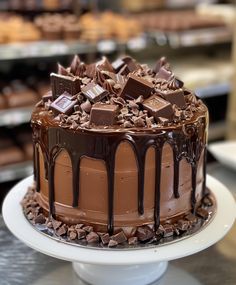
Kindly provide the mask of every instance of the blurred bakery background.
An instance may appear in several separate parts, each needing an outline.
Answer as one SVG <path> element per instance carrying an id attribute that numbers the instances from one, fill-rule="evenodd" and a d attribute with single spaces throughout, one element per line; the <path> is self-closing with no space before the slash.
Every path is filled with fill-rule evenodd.
<path id="1" fill-rule="evenodd" d="M 74 54 L 78 54 L 85 62 L 90 62 L 105 54 L 108 58 L 113 59 L 120 54 L 129 53 L 140 61 L 154 65 L 157 59 L 163 55 L 167 56 L 173 66 L 175 73 L 183 79 L 187 87 L 194 89 L 197 95 L 208 105 L 210 116 L 209 143 L 236 137 L 236 84 L 233 80 L 236 66 L 236 26 L 234 1 L 200 0 L 135 0 L 131 1 L 119 0 L 107 1 L 87 0 L 0 0 L 0 156 L 0 202 L 14 182 L 32 174 L 32 154 L 30 120 L 31 111 L 34 105 L 50 87 L 49 73 L 56 70 L 57 61 L 65 65 L 69 64 Z M 209 153 L 208 162 L 215 161 Z"/>

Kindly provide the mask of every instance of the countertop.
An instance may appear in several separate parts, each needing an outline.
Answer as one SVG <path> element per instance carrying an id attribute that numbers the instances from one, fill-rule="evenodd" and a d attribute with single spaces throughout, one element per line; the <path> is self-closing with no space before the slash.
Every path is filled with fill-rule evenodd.
<path id="1" fill-rule="evenodd" d="M 42 254 L 31 249 L 15 238 L 8 230 L 4 224 L 2 217 L 0 217 L 0 285 L 14 285 L 18 284 L 31 285 L 63 285 L 67 284 L 74 285 L 82 285 L 86 284 L 78 279 L 72 268 L 71 263 L 59 260 Z M 170 262 L 167 272 L 162 279 L 152 284 L 158 285 L 215 285 L 219 284 L 228 285 L 236 285 L 236 223 L 225 238 L 213 246 L 201 252 L 188 257 L 183 258 Z M 229 188 L 236 197 L 236 172 L 226 168 L 215 162 L 208 167 L 208 173 L 215 177 Z"/>

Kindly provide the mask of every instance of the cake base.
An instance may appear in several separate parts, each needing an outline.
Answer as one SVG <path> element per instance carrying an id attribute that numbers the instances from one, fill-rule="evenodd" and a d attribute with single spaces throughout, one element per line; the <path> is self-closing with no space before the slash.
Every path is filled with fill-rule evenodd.
<path id="1" fill-rule="evenodd" d="M 159 264 L 160 270 L 153 273 L 153 281 L 164 273 L 164 263 L 159 263 L 160 262 L 176 259 L 190 255 L 205 249 L 218 241 L 225 236 L 232 226 L 235 220 L 235 216 L 236 208 L 234 198 L 225 186 L 209 175 L 207 178 L 207 186 L 212 192 L 215 197 L 217 204 L 216 213 L 211 222 L 202 230 L 195 234 L 177 242 L 166 244 L 162 246 L 126 250 L 112 249 L 107 250 L 99 248 L 91 248 L 79 247 L 66 243 L 59 242 L 42 234 L 32 227 L 25 217 L 20 203 L 26 192 L 27 187 L 32 184 L 33 178 L 31 177 L 25 179 L 16 185 L 9 193 L 4 201 L 2 210 L 5 223 L 14 235 L 32 248 L 48 255 L 75 263 L 74 267 L 77 273 L 87 282 L 92 282 L 96 279 L 95 284 L 99 284 L 99 276 L 95 274 L 92 281 L 86 273 L 89 265 L 95 265 L 95 268 L 89 267 L 95 273 L 98 269 L 103 272 L 101 281 L 103 285 L 113 283 L 113 274 L 116 270 L 116 278 L 117 284 L 122 284 L 125 269 L 134 268 L 129 273 L 129 285 L 136 284 L 146 284 L 152 281 L 143 279 L 156 268 L 157 270 Z M 138 283 L 136 277 L 137 271 L 140 272 L 139 279 L 142 283 Z M 113 266 L 109 268 L 113 271 L 108 274 L 108 266 Z M 147 271 L 150 267 L 150 272 Z"/>

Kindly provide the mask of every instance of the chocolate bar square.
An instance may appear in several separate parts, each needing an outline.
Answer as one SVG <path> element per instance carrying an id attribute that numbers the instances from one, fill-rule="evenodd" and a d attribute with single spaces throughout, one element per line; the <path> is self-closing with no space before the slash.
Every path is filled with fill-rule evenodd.
<path id="1" fill-rule="evenodd" d="M 163 99 L 156 95 L 152 95 L 151 97 L 143 101 L 143 108 L 149 111 L 149 112 L 158 122 L 158 119 L 159 117 L 168 118 L 168 119 L 172 117 L 173 115 L 173 110 L 171 104 Z"/>
<path id="2" fill-rule="evenodd" d="M 61 113 L 68 115 L 71 115 L 69 114 L 73 113 L 74 107 L 75 106 L 77 102 L 74 100 L 70 100 L 72 99 L 68 96 L 64 94 L 62 94 L 50 105 L 51 108 L 56 114 Z"/>
<path id="3" fill-rule="evenodd" d="M 137 99 L 141 94 L 145 100 L 147 98 L 150 96 L 154 86 L 153 85 L 150 81 L 149 83 L 148 81 L 133 74 L 130 74 L 130 75 L 120 94 L 120 97 L 130 99 Z"/>
<path id="4" fill-rule="evenodd" d="M 104 89 L 99 85 L 93 82 L 92 82 L 87 85 L 83 87 L 82 88 L 81 90 L 85 97 L 90 100 L 90 101 L 94 103 L 99 101 L 103 98 L 109 94 L 107 90 Z"/>
<path id="5" fill-rule="evenodd" d="M 60 75 L 53 73 L 49 76 L 51 77 L 51 81 L 52 95 L 54 100 L 66 91 L 67 92 L 72 96 L 77 94 L 81 90 L 80 85 L 80 80 L 79 78 L 61 75 Z"/>
<path id="6" fill-rule="evenodd" d="M 174 104 L 178 106 L 180 108 L 185 108 L 186 106 L 186 104 L 184 96 L 184 91 L 182 89 L 179 89 L 175 90 L 159 90 L 161 91 L 157 90 L 157 94 L 161 95 L 165 100 L 169 101 L 172 105 Z"/>
<path id="7" fill-rule="evenodd" d="M 119 70 L 125 65 L 125 62 L 120 58 L 116 59 L 113 63 L 112 61 L 112 66 L 114 70 L 116 73 L 120 71 Z"/>
<path id="8" fill-rule="evenodd" d="M 118 106 L 109 104 L 95 103 L 92 107 L 90 115 L 90 123 L 96 125 L 106 125 L 104 126 L 114 125 L 116 117 L 118 110 Z"/>

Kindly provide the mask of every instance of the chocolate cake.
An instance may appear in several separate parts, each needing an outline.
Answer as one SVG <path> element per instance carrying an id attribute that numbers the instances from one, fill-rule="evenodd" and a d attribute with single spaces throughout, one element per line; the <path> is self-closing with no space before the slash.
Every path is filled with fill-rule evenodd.
<path id="1" fill-rule="evenodd" d="M 23 202 L 24 211 L 33 224 L 41 223 L 54 230 L 55 235 L 64 237 L 68 240 L 82 240 L 88 243 L 100 243 L 115 246 L 128 240 L 129 244 L 144 242 L 163 237 L 179 235 L 200 221 L 208 218 L 208 206 L 212 206 L 212 201 L 206 190 L 206 148 L 208 124 L 208 114 L 206 106 L 184 84 L 173 72 L 165 58 L 159 59 L 153 68 L 139 63 L 130 56 L 123 56 L 111 63 L 106 57 L 95 63 L 86 64 L 76 55 L 68 69 L 58 64 L 58 72 L 51 74 L 51 91 L 45 94 L 34 110 L 31 121 L 33 132 L 34 154 L 34 170 L 35 186 L 30 189 Z"/>

